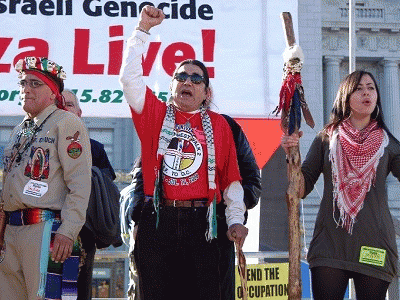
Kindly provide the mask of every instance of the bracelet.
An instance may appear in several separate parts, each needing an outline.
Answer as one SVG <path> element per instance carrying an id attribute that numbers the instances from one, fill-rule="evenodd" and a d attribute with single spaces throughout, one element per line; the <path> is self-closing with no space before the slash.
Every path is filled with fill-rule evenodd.
<path id="1" fill-rule="evenodd" d="M 134 29 L 140 31 L 146 34 L 150 35 L 151 34 L 147 31 L 138 26 Z"/>

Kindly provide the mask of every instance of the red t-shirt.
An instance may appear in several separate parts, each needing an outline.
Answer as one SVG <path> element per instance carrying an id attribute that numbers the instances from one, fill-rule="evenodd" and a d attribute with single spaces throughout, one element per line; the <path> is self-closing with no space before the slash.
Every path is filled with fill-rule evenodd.
<path id="1" fill-rule="evenodd" d="M 163 173 L 163 191 L 165 199 L 178 200 L 185 200 L 199 198 L 208 198 L 208 182 L 207 161 L 208 155 L 205 135 L 203 131 L 200 113 L 194 114 L 179 112 L 175 114 L 175 128 L 173 137 L 164 156 Z M 142 152 L 142 167 L 144 182 L 144 190 L 146 195 L 153 195 L 157 161 L 157 153 L 159 137 L 166 111 L 166 104 L 158 100 L 151 90 L 147 87 L 143 112 L 139 115 L 131 108 L 134 123 L 141 142 Z M 216 170 L 217 200 L 220 201 L 220 190 L 224 190 L 231 183 L 241 179 L 238 167 L 235 147 L 231 129 L 225 119 L 217 113 L 208 111 L 213 127 L 216 158 Z M 189 118 L 190 126 L 185 126 Z"/>

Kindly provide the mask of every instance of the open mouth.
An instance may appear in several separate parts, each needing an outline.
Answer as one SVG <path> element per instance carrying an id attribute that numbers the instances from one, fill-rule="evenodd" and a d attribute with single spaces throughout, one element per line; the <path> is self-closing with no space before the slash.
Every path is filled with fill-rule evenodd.
<path id="1" fill-rule="evenodd" d="M 181 93 L 181 95 L 185 97 L 189 97 L 193 96 L 192 92 L 188 90 L 183 90 Z"/>

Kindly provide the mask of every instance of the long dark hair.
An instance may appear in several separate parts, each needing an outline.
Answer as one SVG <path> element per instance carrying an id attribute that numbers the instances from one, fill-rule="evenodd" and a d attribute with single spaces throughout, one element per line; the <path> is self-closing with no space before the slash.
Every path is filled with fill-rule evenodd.
<path id="1" fill-rule="evenodd" d="M 345 77 L 345 78 L 341 83 L 338 90 L 333 106 L 328 124 L 324 127 L 323 132 L 328 133 L 334 130 L 338 127 L 341 122 L 349 117 L 351 112 L 350 107 L 350 97 L 356 90 L 361 80 L 364 75 L 368 75 L 374 82 L 377 94 L 377 101 L 376 106 L 374 110 L 371 115 L 371 118 L 376 120 L 379 126 L 387 131 L 391 135 L 384 121 L 383 111 L 381 104 L 381 98 L 378 86 L 376 81 L 374 77 L 371 73 L 366 71 L 359 70 L 353 72 Z"/>

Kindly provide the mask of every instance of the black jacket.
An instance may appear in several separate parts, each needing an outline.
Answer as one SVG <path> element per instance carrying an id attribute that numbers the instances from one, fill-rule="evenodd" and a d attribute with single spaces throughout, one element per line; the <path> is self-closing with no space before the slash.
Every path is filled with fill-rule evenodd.
<path id="1" fill-rule="evenodd" d="M 93 139 L 90 139 L 92 158 L 92 165 L 97 167 L 101 170 L 104 169 L 111 178 L 112 180 L 116 180 L 116 175 L 113 168 L 110 163 L 107 155 L 104 149 L 104 145 L 101 143 Z"/>
<path id="2" fill-rule="evenodd" d="M 228 116 L 221 114 L 227 121 L 231 128 L 233 135 L 236 148 L 238 163 L 239 168 L 242 179 L 242 184 L 244 191 L 244 201 L 247 209 L 250 209 L 256 206 L 258 203 L 261 192 L 261 182 L 260 171 L 258 167 L 254 156 L 252 150 L 246 137 L 241 127 L 235 120 Z"/>
<path id="3" fill-rule="evenodd" d="M 236 148 L 239 169 L 242 180 L 242 184 L 244 191 L 244 200 L 247 210 L 255 207 L 258 203 L 261 192 L 261 184 L 260 171 L 255 160 L 252 150 L 246 137 L 240 125 L 230 117 L 226 115 L 222 115 L 227 121 L 231 128 L 233 135 Z M 137 224 L 139 220 L 143 204 L 144 195 L 143 186 L 143 178 L 141 170 L 141 164 L 139 163 L 134 166 L 132 183 L 136 183 L 134 200 L 132 204 L 134 207 L 130 212 L 133 221 Z M 220 217 L 224 218 L 225 205 L 221 202 L 217 208 L 217 212 Z"/>
<path id="4" fill-rule="evenodd" d="M 120 234 L 120 218 L 118 205 L 119 203 L 119 191 L 117 187 L 113 182 L 116 177 L 114 170 L 110 163 L 103 144 L 90 138 L 92 158 L 92 181 L 91 194 L 88 207 L 86 214 L 86 222 L 79 234 L 82 240 L 85 240 L 86 245 L 95 244 L 98 249 L 106 248 L 112 244 L 115 248 L 123 244 Z"/>

